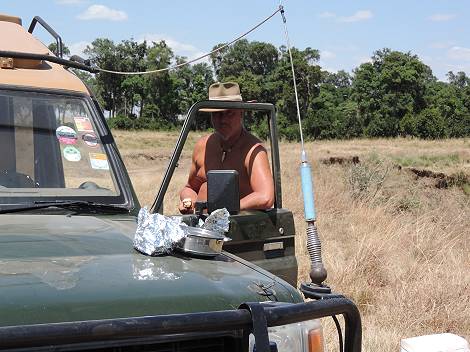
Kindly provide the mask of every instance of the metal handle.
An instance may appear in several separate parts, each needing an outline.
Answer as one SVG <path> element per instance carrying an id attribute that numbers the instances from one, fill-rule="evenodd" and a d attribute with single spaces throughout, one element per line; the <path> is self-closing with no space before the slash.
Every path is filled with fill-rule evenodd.
<path id="1" fill-rule="evenodd" d="M 39 16 L 35 16 L 32 21 L 28 30 L 28 32 L 32 34 L 34 30 L 37 23 L 41 24 L 45 30 L 47 30 L 56 41 L 57 47 L 57 51 L 55 54 L 61 58 L 63 57 L 63 45 L 61 37 L 52 29 L 53 28 Z"/>

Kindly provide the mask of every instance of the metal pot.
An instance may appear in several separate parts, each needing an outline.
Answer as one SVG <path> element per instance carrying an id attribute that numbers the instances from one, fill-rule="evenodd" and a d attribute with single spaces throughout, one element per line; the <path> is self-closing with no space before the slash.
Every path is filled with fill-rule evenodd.
<path id="1" fill-rule="evenodd" d="M 186 253 L 201 256 L 212 257 L 217 255 L 221 253 L 223 244 L 225 237 L 216 232 L 196 227 L 184 226 L 183 228 L 186 233 L 186 237 L 181 240 L 177 245 L 178 249 Z"/>

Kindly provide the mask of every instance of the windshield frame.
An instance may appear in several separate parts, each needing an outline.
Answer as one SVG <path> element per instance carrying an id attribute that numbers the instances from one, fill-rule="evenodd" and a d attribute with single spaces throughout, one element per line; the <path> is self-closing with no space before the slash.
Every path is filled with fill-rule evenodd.
<path id="1" fill-rule="evenodd" d="M 110 130 L 106 122 L 103 112 L 94 96 L 79 92 L 75 92 L 66 90 L 48 89 L 0 84 L 0 92 L 10 93 L 22 92 L 45 95 L 60 98 L 62 97 L 80 99 L 90 111 L 90 117 L 94 123 L 96 128 L 96 132 L 101 140 L 103 149 L 108 158 L 111 174 L 115 182 L 116 191 L 120 194 L 113 196 L 53 196 L 35 195 L 31 192 L 31 196 L 16 196 L 12 197 L 0 195 L 0 207 L 2 208 L 27 204 L 34 204 L 35 201 L 70 201 L 79 200 L 88 201 L 124 207 L 130 211 L 138 207 L 138 203 L 132 188 L 130 180 Z"/>

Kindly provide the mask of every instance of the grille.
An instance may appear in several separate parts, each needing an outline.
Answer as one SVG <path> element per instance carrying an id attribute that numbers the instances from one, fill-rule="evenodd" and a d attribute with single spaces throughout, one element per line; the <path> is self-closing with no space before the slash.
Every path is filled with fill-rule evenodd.
<path id="1" fill-rule="evenodd" d="M 141 341 L 135 344 L 127 344 L 123 346 L 121 341 L 119 348 L 118 346 L 110 347 L 99 347 L 95 345 L 80 349 L 77 351 L 112 352 L 238 352 L 243 351 L 241 338 L 232 336 L 224 336 L 220 337 L 202 338 L 182 341 L 162 342 L 154 343 Z"/>

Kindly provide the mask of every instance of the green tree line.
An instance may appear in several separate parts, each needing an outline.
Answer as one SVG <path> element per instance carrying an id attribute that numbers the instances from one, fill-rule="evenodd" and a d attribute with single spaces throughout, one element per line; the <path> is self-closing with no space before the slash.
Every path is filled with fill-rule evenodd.
<path id="1" fill-rule="evenodd" d="M 463 72 L 448 72 L 448 82 L 439 81 L 433 74 L 431 68 L 423 63 L 417 55 L 386 49 L 376 51 L 369 62 L 360 65 L 350 74 L 344 71 L 333 73 L 323 70 L 319 64 L 319 51 L 311 48 L 300 49 L 292 48 L 303 128 L 307 138 L 326 139 L 364 137 L 382 137 L 413 136 L 423 138 L 441 138 L 470 136 L 470 78 Z M 125 129 L 162 129 L 174 127 L 192 104 L 197 101 L 207 99 L 208 86 L 215 81 L 235 81 L 239 83 L 245 101 L 269 102 L 275 104 L 278 112 L 278 123 L 281 136 L 289 140 L 298 139 L 298 126 L 293 81 L 288 53 L 285 47 L 277 48 L 270 43 L 242 40 L 210 57 L 210 64 L 205 62 L 161 73 L 135 76 L 126 76 L 103 73 L 92 75 L 80 73 L 81 78 L 92 88 L 105 110 L 109 111 L 111 127 Z M 117 44 L 108 39 L 99 38 L 93 41 L 84 52 L 94 65 L 110 70 L 121 71 L 145 71 L 169 67 L 174 64 L 184 62 L 187 58 L 177 56 L 164 41 L 150 43 L 125 40 Z M 267 134 L 266 121 L 255 114 L 246 119 L 247 127 L 262 137 Z M 202 118 L 199 128 L 208 128 L 209 117 Z"/>

